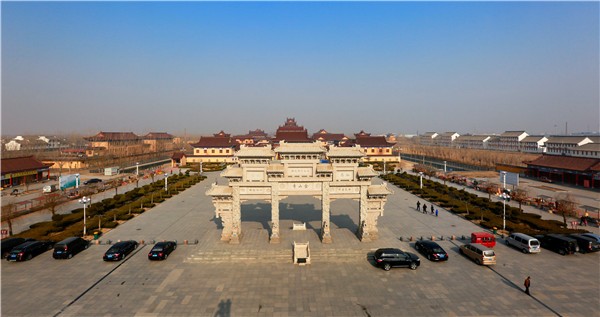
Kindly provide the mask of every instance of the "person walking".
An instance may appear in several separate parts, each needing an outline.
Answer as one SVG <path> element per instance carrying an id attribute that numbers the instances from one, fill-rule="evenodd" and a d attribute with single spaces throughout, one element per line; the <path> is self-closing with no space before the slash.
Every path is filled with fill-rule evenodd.
<path id="1" fill-rule="evenodd" d="M 423 204 L 423 213 L 426 214 L 427 214 L 427 205 L 425 204 Z"/>
<path id="2" fill-rule="evenodd" d="M 419 200 L 416 205 L 417 207 L 417 211 L 420 211 L 420 206 L 421 204 Z"/>
<path id="3" fill-rule="evenodd" d="M 433 215 L 434 213 L 434 206 L 435 205 L 431 204 L 430 209 L 430 214 Z"/>
<path id="4" fill-rule="evenodd" d="M 530 295 L 529 289 L 530 287 L 530 276 L 529 276 L 525 279 L 524 283 L 525 289 L 525 293 L 528 295 Z"/>
<path id="5" fill-rule="evenodd" d="M 435 216 L 438 217 L 438 209 L 436 208 L 435 212 Z"/>

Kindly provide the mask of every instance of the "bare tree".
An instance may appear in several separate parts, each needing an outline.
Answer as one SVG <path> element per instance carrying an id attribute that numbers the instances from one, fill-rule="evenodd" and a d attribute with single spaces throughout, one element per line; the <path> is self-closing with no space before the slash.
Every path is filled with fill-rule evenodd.
<path id="1" fill-rule="evenodd" d="M 11 200 L 10 202 L 1 208 L 2 219 L 7 222 L 9 229 L 8 227 L 9 232 L 9 236 L 13 235 L 13 225 L 12 221 L 17 217 L 16 212 L 17 206 L 15 202 Z"/>
<path id="2" fill-rule="evenodd" d="M 556 196 L 556 212 L 563 216 L 563 221 L 566 226 L 567 221 L 566 219 L 567 215 L 571 216 L 576 214 L 577 206 L 577 202 L 575 198 L 569 193 L 561 194 Z"/>
<path id="3" fill-rule="evenodd" d="M 43 196 L 45 197 L 44 198 L 44 205 L 51 213 L 53 217 L 56 214 L 57 208 L 60 205 L 61 195 L 54 193 Z"/>
<path id="4" fill-rule="evenodd" d="M 519 208 L 522 212 L 522 203 L 527 201 L 529 198 L 529 194 L 527 190 L 520 188 L 518 188 L 511 193 L 511 198 L 519 203 Z"/>

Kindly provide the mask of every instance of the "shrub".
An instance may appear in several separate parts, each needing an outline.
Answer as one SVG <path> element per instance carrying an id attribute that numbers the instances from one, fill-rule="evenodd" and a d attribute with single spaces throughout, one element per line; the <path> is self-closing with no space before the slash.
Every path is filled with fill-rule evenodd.
<path id="1" fill-rule="evenodd" d="M 75 209 L 74 209 L 70 212 L 73 214 L 79 213 L 83 213 L 83 208 L 77 208 Z"/>
<path id="2" fill-rule="evenodd" d="M 52 217 L 52 221 L 61 221 L 63 219 L 64 215 L 62 214 L 54 214 Z"/>
<path id="3" fill-rule="evenodd" d="M 109 222 L 104 223 L 103 227 L 105 228 L 109 228 L 110 229 L 114 228 L 118 226 L 118 223 L 113 221 L 109 221 Z"/>
<path id="4" fill-rule="evenodd" d="M 120 220 L 128 220 L 134 217 L 134 215 L 132 214 L 121 214 L 117 216 L 117 219 Z"/>

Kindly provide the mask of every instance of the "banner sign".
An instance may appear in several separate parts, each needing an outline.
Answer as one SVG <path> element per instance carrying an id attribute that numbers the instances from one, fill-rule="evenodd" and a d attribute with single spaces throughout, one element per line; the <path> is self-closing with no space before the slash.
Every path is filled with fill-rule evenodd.
<path id="1" fill-rule="evenodd" d="M 59 180 L 59 186 L 60 190 L 64 190 L 68 188 L 74 187 L 78 188 L 79 184 L 79 174 L 68 174 L 70 175 L 65 175 L 60 177 Z"/>

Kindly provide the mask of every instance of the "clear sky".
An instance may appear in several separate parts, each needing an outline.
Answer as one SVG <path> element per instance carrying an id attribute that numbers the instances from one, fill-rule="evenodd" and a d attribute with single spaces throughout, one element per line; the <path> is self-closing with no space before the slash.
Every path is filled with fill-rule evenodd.
<path id="1" fill-rule="evenodd" d="M 271 133 L 289 117 L 294 117 L 312 133 L 323 127 L 330 132 L 351 134 L 363 130 L 376 134 L 456 131 L 460 133 L 499 133 L 509 130 L 524 130 L 530 133 L 563 133 L 567 122 L 569 132 L 598 131 L 600 118 L 599 99 L 599 2 L 427 2 L 253 2 L 1 2 L 2 52 L 2 134 L 49 134 L 76 133 L 92 135 L 100 131 L 129 131 L 139 134 L 160 130 L 176 134 L 209 134 L 222 130 L 236 134 L 259 128 Z"/>

